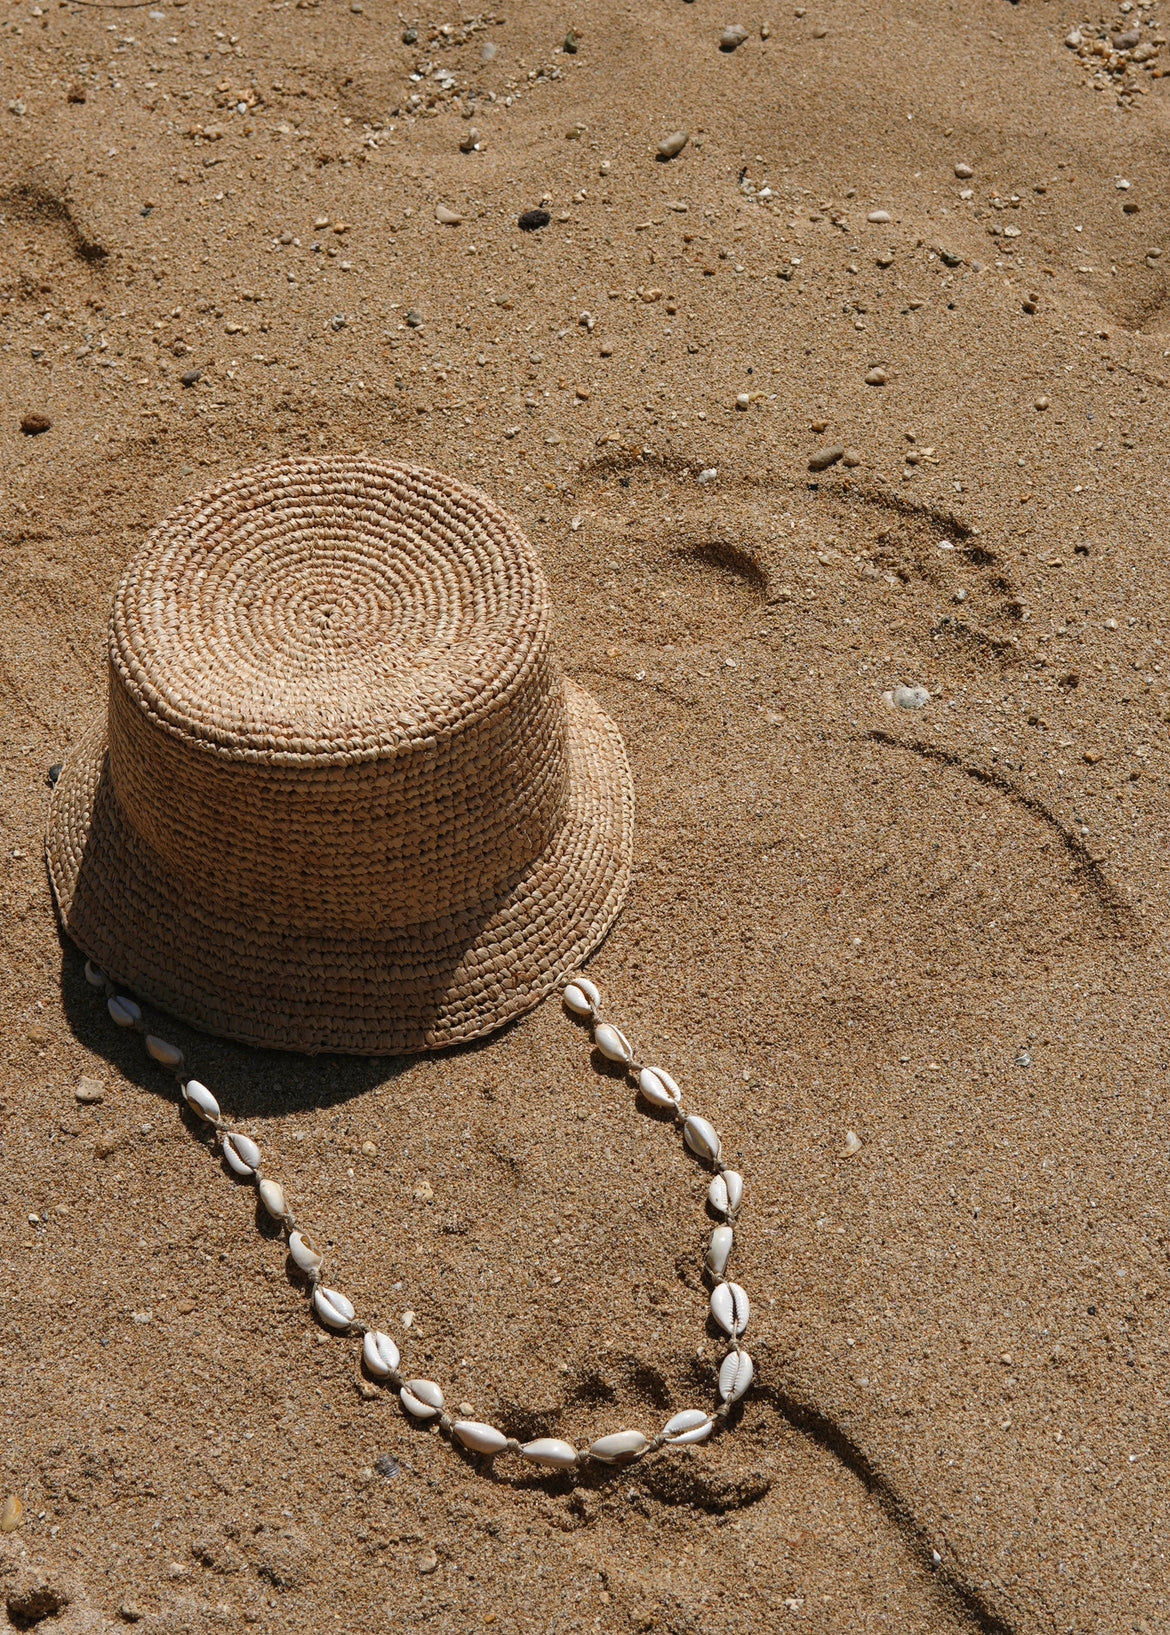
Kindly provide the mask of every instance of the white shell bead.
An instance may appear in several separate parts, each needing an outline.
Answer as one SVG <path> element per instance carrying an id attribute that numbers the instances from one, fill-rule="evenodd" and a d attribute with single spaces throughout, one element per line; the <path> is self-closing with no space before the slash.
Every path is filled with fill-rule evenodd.
<path id="1" fill-rule="evenodd" d="M 633 1049 L 629 1042 L 619 1029 L 608 1023 L 600 1023 L 594 1031 L 594 1040 L 597 1047 L 607 1059 L 626 1065 L 633 1061 Z"/>
<path id="2" fill-rule="evenodd" d="M 727 1214 L 729 1207 L 729 1193 L 724 1176 L 721 1172 L 713 1177 L 708 1190 L 708 1201 L 713 1210 L 721 1214 Z"/>
<path id="3" fill-rule="evenodd" d="M 363 1339 L 363 1356 L 367 1369 L 373 1374 L 381 1378 L 386 1377 L 397 1369 L 400 1359 L 400 1352 L 395 1342 L 382 1331 L 368 1330 Z"/>
<path id="4" fill-rule="evenodd" d="M 246 1135 L 239 1132 L 230 1132 L 225 1137 L 225 1143 L 231 1143 L 238 1157 L 253 1171 L 259 1169 L 261 1164 L 261 1155 L 260 1150 L 256 1142 Z"/>
<path id="5" fill-rule="evenodd" d="M 166 1067 L 174 1069 L 181 1067 L 183 1060 L 183 1053 L 179 1048 L 156 1036 L 148 1034 L 144 1040 L 145 1047 L 149 1055 L 157 1062 Z"/>
<path id="6" fill-rule="evenodd" d="M 465 1447 L 486 1455 L 494 1455 L 504 1450 L 507 1444 L 507 1437 L 493 1426 L 482 1422 L 460 1420 L 453 1423 L 452 1433 Z"/>
<path id="7" fill-rule="evenodd" d="M 663 1435 L 669 1444 L 676 1445 L 696 1443 L 707 1439 L 714 1427 L 714 1419 L 704 1410 L 693 1409 L 682 1411 L 671 1418 L 663 1429 Z"/>
<path id="8" fill-rule="evenodd" d="M 741 1335 L 747 1327 L 750 1316 L 750 1304 L 746 1293 L 741 1286 L 735 1283 L 720 1283 L 710 1294 L 710 1310 L 715 1321 L 725 1332 L 733 1337 Z"/>
<path id="9" fill-rule="evenodd" d="M 706 1258 L 707 1267 L 717 1276 L 722 1276 L 728 1261 L 734 1241 L 734 1234 L 731 1227 L 725 1225 L 714 1228 Z"/>
<path id="10" fill-rule="evenodd" d="M 552 1468 L 563 1469 L 571 1468 L 577 1465 L 579 1457 L 575 1448 L 568 1442 L 553 1438 L 540 1438 L 526 1444 L 521 1448 L 522 1455 L 532 1462 Z"/>
<path id="11" fill-rule="evenodd" d="M 706 1120 L 696 1115 L 690 1115 L 685 1120 L 683 1126 L 684 1138 L 688 1147 L 698 1156 L 712 1162 L 718 1162 L 721 1150 L 721 1141 L 713 1126 Z"/>
<path id="12" fill-rule="evenodd" d="M 132 1000 L 123 996 L 113 996 L 108 999 L 108 1012 L 116 1024 L 124 1028 L 134 1027 L 141 1019 L 141 1012 L 139 1006 Z"/>
<path id="13" fill-rule="evenodd" d="M 406 1382 L 400 1391 L 400 1398 L 405 1409 L 414 1417 L 421 1419 L 429 1419 L 438 1415 L 444 1407 L 444 1398 L 441 1388 L 434 1382 L 423 1379 L 415 1379 Z"/>
<path id="14" fill-rule="evenodd" d="M 240 1155 L 231 1141 L 230 1137 L 225 1137 L 222 1144 L 223 1155 L 229 1167 L 234 1173 L 243 1178 L 250 1178 L 255 1174 L 254 1166 L 249 1165 Z"/>
<path id="15" fill-rule="evenodd" d="M 200 1081 L 190 1080 L 183 1085 L 183 1095 L 188 1104 L 198 1116 L 209 1122 L 215 1123 L 221 1116 L 218 1102 L 212 1093 Z"/>
<path id="16" fill-rule="evenodd" d="M 590 1445 L 587 1451 L 590 1457 L 607 1464 L 623 1463 L 635 1459 L 645 1451 L 648 1446 L 648 1439 L 640 1432 L 635 1430 L 615 1433 L 602 1437 Z"/>
<path id="17" fill-rule="evenodd" d="M 754 1378 L 754 1364 L 746 1351 L 731 1351 L 724 1359 L 719 1372 L 719 1390 L 721 1398 L 727 1402 L 735 1402 L 744 1395 Z"/>
<path id="18" fill-rule="evenodd" d="M 105 976 L 101 969 L 88 959 L 85 964 L 85 977 L 88 984 L 95 988 L 103 988 L 105 981 Z"/>
<path id="19" fill-rule="evenodd" d="M 647 1067 L 642 1069 L 639 1075 L 639 1088 L 644 1097 L 654 1105 L 664 1107 L 677 1106 L 681 1098 L 681 1091 L 669 1073 L 663 1069 L 654 1067 Z"/>
<path id="20" fill-rule="evenodd" d="M 722 1178 L 726 1187 L 729 1208 L 733 1210 L 737 1209 L 742 1201 L 744 1192 L 744 1182 L 741 1174 L 733 1170 L 723 1171 Z"/>
<path id="21" fill-rule="evenodd" d="M 323 1256 L 309 1236 L 301 1231 L 295 1230 L 289 1234 L 289 1250 L 295 1264 L 304 1272 L 312 1272 L 318 1270 L 323 1262 Z"/>
<path id="22" fill-rule="evenodd" d="M 575 984 L 591 1002 L 595 1006 L 600 1005 L 601 1001 L 600 991 L 592 981 L 584 977 L 577 977 Z"/>
<path id="23" fill-rule="evenodd" d="M 336 1329 L 347 1329 L 354 1318 L 355 1312 L 352 1303 L 341 1292 L 320 1286 L 313 1291 L 313 1303 L 318 1315 L 327 1325 Z"/>
<path id="24" fill-rule="evenodd" d="M 562 996 L 565 1005 L 573 1015 L 586 1019 L 593 1014 L 593 1004 L 582 990 L 578 984 L 570 984 L 565 989 Z"/>
<path id="25" fill-rule="evenodd" d="M 283 1187 L 277 1182 L 266 1177 L 260 1181 L 258 1189 L 261 1201 L 265 1209 L 274 1219 L 282 1220 L 289 1214 Z"/>

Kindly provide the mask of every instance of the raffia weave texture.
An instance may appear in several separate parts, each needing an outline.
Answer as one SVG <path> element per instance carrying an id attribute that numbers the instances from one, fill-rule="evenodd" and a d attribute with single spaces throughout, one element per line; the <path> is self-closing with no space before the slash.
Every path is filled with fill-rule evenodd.
<path id="1" fill-rule="evenodd" d="M 619 910 L 628 882 L 634 805 L 629 771 L 618 732 L 586 694 L 560 676 L 550 645 L 547 587 L 520 528 L 479 493 L 433 472 L 373 460 L 332 458 L 257 467 L 187 501 L 154 531 L 122 576 L 110 624 L 108 716 L 78 743 L 53 794 L 48 840 L 49 869 L 62 922 L 70 937 L 117 980 L 197 1026 L 247 1042 L 303 1050 L 378 1054 L 435 1048 L 484 1034 L 532 1006 L 599 942 Z"/>

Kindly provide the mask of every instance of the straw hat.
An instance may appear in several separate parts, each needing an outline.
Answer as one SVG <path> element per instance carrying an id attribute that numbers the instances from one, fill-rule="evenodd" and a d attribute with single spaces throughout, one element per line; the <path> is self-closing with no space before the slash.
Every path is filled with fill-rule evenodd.
<path id="1" fill-rule="evenodd" d="M 256 467 L 188 500 L 150 535 L 119 583 L 109 631 L 109 713 L 76 744 L 53 794 L 47 842 L 49 872 L 64 931 L 115 980 L 197 1027 L 255 1045 L 376 1055 L 432 1049 L 481 1036 L 533 1006 L 597 945 L 618 913 L 628 885 L 634 808 L 630 775 L 619 733 L 588 695 L 561 675 L 551 650 L 549 592 L 533 551 L 518 526 L 477 491 L 428 470 L 362 458 L 320 458 Z"/>

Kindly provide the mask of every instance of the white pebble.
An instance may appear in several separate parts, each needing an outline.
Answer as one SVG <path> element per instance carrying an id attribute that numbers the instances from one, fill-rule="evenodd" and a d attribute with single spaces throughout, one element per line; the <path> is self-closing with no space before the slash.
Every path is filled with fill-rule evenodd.
<path id="1" fill-rule="evenodd" d="M 712 1235 L 706 1258 L 706 1263 L 711 1273 L 721 1277 L 726 1267 L 733 1246 L 734 1234 L 730 1226 L 723 1225 L 715 1228 Z"/>
<path id="2" fill-rule="evenodd" d="M 221 1116 L 218 1102 L 212 1093 L 199 1081 L 191 1080 L 184 1083 L 182 1091 L 184 1098 L 198 1116 L 209 1122 L 217 1122 Z"/>
<path id="3" fill-rule="evenodd" d="M 718 1162 L 721 1150 L 721 1140 L 714 1128 L 708 1121 L 696 1115 L 689 1115 L 683 1123 L 683 1133 L 687 1146 L 698 1156 L 712 1162 Z"/>
<path id="4" fill-rule="evenodd" d="M 108 999 L 108 1010 L 111 1017 L 118 1026 L 125 1028 L 131 1028 L 141 1021 L 141 1011 L 139 1007 L 133 1000 L 123 996 L 113 996 Z"/>
<path id="5" fill-rule="evenodd" d="M 576 1449 L 568 1442 L 553 1438 L 540 1438 L 524 1445 L 521 1450 L 524 1457 L 535 1463 L 552 1468 L 563 1469 L 572 1468 L 578 1464 L 578 1455 Z"/>
<path id="6" fill-rule="evenodd" d="M 737 24 L 727 26 L 722 29 L 719 39 L 719 49 L 726 53 L 735 51 L 749 36 L 748 30 L 742 25 Z"/>
<path id="7" fill-rule="evenodd" d="M 148 1053 L 155 1061 L 168 1068 L 177 1069 L 183 1065 L 183 1055 L 180 1049 L 156 1036 L 147 1033 L 144 1040 L 145 1047 Z"/>
<path id="8" fill-rule="evenodd" d="M 463 219 L 461 215 L 440 202 L 435 209 L 435 219 L 440 224 L 452 226 L 460 225 Z"/>
<path id="9" fill-rule="evenodd" d="M 563 992 L 563 1001 L 567 1009 L 575 1016 L 587 1018 L 593 1014 L 593 1004 L 578 984 L 567 985 Z"/>
<path id="10" fill-rule="evenodd" d="M 892 691 L 892 702 L 894 707 L 905 710 L 914 710 L 923 708 L 930 700 L 931 696 L 927 688 L 921 685 L 909 686 L 900 683 Z"/>
<path id="11" fill-rule="evenodd" d="M 701 1442 L 709 1437 L 714 1426 L 714 1419 L 704 1410 L 693 1409 L 679 1412 L 669 1420 L 663 1430 L 663 1434 L 670 1445 L 681 1445 Z"/>
<path id="12" fill-rule="evenodd" d="M 610 1023 L 601 1023 L 595 1028 L 594 1041 L 597 1047 L 607 1059 L 626 1065 L 633 1061 L 633 1048 L 622 1032 Z"/>
<path id="13" fill-rule="evenodd" d="M 317 1271 L 323 1263 L 323 1256 L 309 1235 L 299 1230 L 293 1230 L 289 1236 L 289 1252 L 299 1269 L 307 1273 Z"/>
<path id="14" fill-rule="evenodd" d="M 648 1439 L 640 1432 L 635 1430 L 615 1433 L 605 1436 L 592 1443 L 588 1449 L 589 1456 L 603 1463 L 614 1464 L 629 1462 L 642 1454 L 648 1446 Z"/>
<path id="15" fill-rule="evenodd" d="M 354 1319 L 355 1311 L 353 1305 L 346 1296 L 338 1291 L 319 1285 L 313 1292 L 313 1305 L 318 1315 L 324 1323 L 335 1329 L 342 1330 L 347 1329 Z"/>
<path id="16" fill-rule="evenodd" d="M 465 1447 L 486 1455 L 493 1455 L 505 1450 L 508 1438 L 496 1428 L 486 1423 L 467 1420 L 455 1421 L 451 1432 Z"/>
<path id="17" fill-rule="evenodd" d="M 754 1365 L 749 1355 L 744 1351 L 731 1351 L 724 1359 L 719 1372 L 719 1393 L 724 1402 L 733 1402 L 739 1400 L 748 1389 L 754 1377 Z"/>
<path id="18" fill-rule="evenodd" d="M 891 216 L 889 212 L 885 210 L 875 210 L 868 213 L 867 218 L 868 222 L 876 224 L 882 224 L 891 222 Z"/>
<path id="19" fill-rule="evenodd" d="M 368 1330 L 363 1339 L 363 1358 L 370 1373 L 380 1378 L 385 1378 L 397 1369 L 400 1359 L 400 1352 L 392 1338 L 381 1331 Z"/>
<path id="20" fill-rule="evenodd" d="M 720 1283 L 712 1292 L 710 1298 L 710 1309 L 715 1322 L 728 1334 L 736 1338 L 746 1330 L 750 1317 L 750 1303 L 747 1295 L 741 1286 L 735 1283 Z"/>
<path id="21" fill-rule="evenodd" d="M 656 151 L 657 157 L 661 160 L 669 160 L 678 156 L 683 150 L 689 140 L 689 130 L 679 130 L 668 136 L 658 143 Z"/>
<path id="22" fill-rule="evenodd" d="M 671 1075 L 663 1069 L 646 1067 L 639 1074 L 639 1090 L 654 1105 L 662 1107 L 677 1106 L 681 1098 L 681 1092 Z"/>
<path id="23" fill-rule="evenodd" d="M 222 1143 L 224 1154 L 232 1168 L 240 1175 L 253 1175 L 261 1166 L 261 1155 L 258 1146 L 252 1139 L 242 1133 L 231 1132 L 224 1135 Z"/>
<path id="24" fill-rule="evenodd" d="M 846 1135 L 844 1144 L 841 1150 L 841 1157 L 854 1157 L 862 1148 L 862 1141 L 854 1131 L 850 1130 Z"/>
<path id="25" fill-rule="evenodd" d="M 265 1209 L 274 1219 L 283 1220 L 288 1216 L 287 1204 L 283 1188 L 280 1183 L 269 1178 L 265 1178 L 260 1181 L 258 1189 L 261 1201 Z"/>
<path id="26" fill-rule="evenodd" d="M 87 983 L 94 988 L 103 988 L 105 981 L 105 973 L 91 961 L 87 959 L 84 970 Z"/>
<path id="27" fill-rule="evenodd" d="M 705 486 L 717 480 L 718 474 L 718 468 L 704 468 L 698 475 L 697 481 L 700 486 Z"/>
<path id="28" fill-rule="evenodd" d="M 423 1379 L 415 1379 L 407 1382 L 400 1391 L 400 1398 L 405 1409 L 414 1417 L 421 1419 L 430 1419 L 439 1414 L 444 1406 L 444 1398 L 441 1388 L 434 1382 Z"/>

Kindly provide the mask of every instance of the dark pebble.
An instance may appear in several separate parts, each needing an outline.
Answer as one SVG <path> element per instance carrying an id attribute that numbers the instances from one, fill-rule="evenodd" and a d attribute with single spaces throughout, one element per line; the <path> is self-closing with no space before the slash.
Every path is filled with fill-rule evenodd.
<path id="1" fill-rule="evenodd" d="M 52 422 L 48 416 L 40 413 L 32 413 L 24 416 L 21 421 L 20 428 L 25 435 L 32 436 L 39 435 L 46 432 L 51 428 Z"/>
<path id="2" fill-rule="evenodd" d="M 47 780 L 50 788 L 54 788 L 58 781 L 63 770 L 63 763 L 55 763 L 48 769 Z"/>
<path id="3" fill-rule="evenodd" d="M 378 1474 L 388 1479 L 396 1477 L 401 1472 L 401 1466 L 393 1457 L 387 1454 L 380 1454 L 375 1458 L 374 1468 Z"/>
<path id="4" fill-rule="evenodd" d="M 518 225 L 520 230 L 529 232 L 541 229 L 549 225 L 551 218 L 550 213 L 543 209 L 538 208 L 525 211 L 518 217 Z"/>
<path id="5" fill-rule="evenodd" d="M 405 322 L 408 327 L 415 328 L 421 327 L 424 321 L 422 316 L 416 309 L 409 309 L 405 315 Z"/>
<path id="6" fill-rule="evenodd" d="M 962 265 L 962 257 L 952 251 L 945 249 L 940 249 L 939 254 L 945 265 L 952 268 Z"/>
<path id="7" fill-rule="evenodd" d="M 564 44 L 564 51 L 568 54 L 577 54 L 579 47 L 579 43 L 576 35 L 571 30 L 566 37 Z"/>
<path id="8" fill-rule="evenodd" d="M 835 445 L 818 451 L 810 457 L 807 468 L 811 471 L 819 471 L 824 470 L 841 460 L 846 452 L 843 445 Z"/>
<path id="9" fill-rule="evenodd" d="M 404 33 L 402 37 L 404 45 L 412 45 L 418 42 L 418 33 L 416 29 L 412 28 L 408 28 Z"/>
<path id="10" fill-rule="evenodd" d="M 193 387 L 200 381 L 201 377 L 202 371 L 198 369 L 193 369 L 182 374 L 181 379 L 181 383 L 184 388 L 189 388 Z"/>

